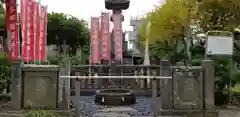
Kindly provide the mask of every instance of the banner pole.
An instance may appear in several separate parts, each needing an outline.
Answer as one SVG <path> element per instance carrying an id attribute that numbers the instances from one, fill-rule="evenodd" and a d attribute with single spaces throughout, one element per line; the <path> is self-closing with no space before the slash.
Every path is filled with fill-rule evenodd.
<path id="1" fill-rule="evenodd" d="M 44 58 L 45 56 L 44 61 L 47 62 L 49 64 L 47 59 L 48 57 L 48 52 L 47 39 L 47 28 L 48 24 L 47 19 L 48 18 L 47 13 L 48 5 L 46 5 L 46 20 L 45 18 L 46 22 L 46 25 L 45 23 L 46 27 L 44 34 L 45 33 L 46 34 L 45 38 L 44 42 L 45 40 L 45 46 L 44 44 L 45 49 L 44 47 L 45 51 L 44 49 L 45 52 L 45 54 Z"/>

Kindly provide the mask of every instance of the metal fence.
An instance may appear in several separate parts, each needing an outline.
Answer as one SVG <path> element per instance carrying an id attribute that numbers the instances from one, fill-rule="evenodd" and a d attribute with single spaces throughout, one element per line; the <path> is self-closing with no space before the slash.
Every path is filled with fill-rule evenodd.
<path id="1" fill-rule="evenodd" d="M 113 66 L 109 65 L 81 65 L 77 66 L 71 66 L 70 73 L 70 75 L 61 75 L 60 78 L 69 78 L 70 80 L 70 86 L 73 92 L 75 90 L 76 86 L 75 87 L 75 82 L 77 81 L 81 82 L 79 84 L 82 92 L 83 91 L 95 91 L 98 89 L 117 88 L 121 88 L 139 91 L 140 92 L 147 92 L 147 89 L 151 94 L 152 86 L 152 79 L 156 79 L 157 83 L 157 87 L 158 91 L 162 92 L 164 84 L 164 83 L 168 82 L 169 79 L 172 79 L 172 73 L 171 68 L 170 66 L 156 65 L 117 65 Z"/>

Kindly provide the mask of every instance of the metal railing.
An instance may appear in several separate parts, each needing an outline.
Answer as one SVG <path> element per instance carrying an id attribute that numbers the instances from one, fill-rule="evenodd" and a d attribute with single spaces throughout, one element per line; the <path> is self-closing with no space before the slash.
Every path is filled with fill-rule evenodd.
<path id="1" fill-rule="evenodd" d="M 97 76 L 93 75 L 95 76 L 60 76 L 60 78 L 64 78 L 77 79 L 172 79 L 172 77 L 168 76 Z"/>

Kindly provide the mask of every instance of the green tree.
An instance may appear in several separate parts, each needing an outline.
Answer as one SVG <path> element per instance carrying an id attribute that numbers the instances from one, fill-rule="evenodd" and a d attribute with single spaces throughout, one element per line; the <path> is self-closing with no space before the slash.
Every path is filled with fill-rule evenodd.
<path id="1" fill-rule="evenodd" d="M 9 82 L 11 78 L 11 75 L 10 62 L 8 58 L 6 53 L 1 53 L 0 56 L 0 94 L 7 86 L 7 85 Z"/>
<path id="2" fill-rule="evenodd" d="M 76 17 L 71 16 L 61 13 L 51 13 L 49 14 L 48 15 L 48 31 L 47 29 L 48 35 L 48 44 L 51 45 L 55 45 L 58 47 L 59 47 L 60 52 L 63 52 L 63 48 L 64 42 L 65 41 L 67 46 L 69 47 L 70 53 L 68 54 L 72 55 L 75 55 L 78 48 L 82 48 L 80 49 L 85 53 L 89 52 L 88 51 L 90 36 L 88 35 L 90 35 L 88 27 L 86 21 L 77 19 Z"/>
<path id="3" fill-rule="evenodd" d="M 73 17 L 74 18 L 69 18 L 69 19 L 64 21 L 63 24 L 60 35 L 61 39 L 66 40 L 66 44 L 70 47 L 70 54 L 71 54 L 75 55 L 78 48 L 81 49 L 80 51 L 86 52 L 86 49 L 83 47 L 88 47 L 88 46 L 90 39 L 90 35 L 88 27 L 87 29 L 87 25 L 86 21 L 82 20 L 79 20 Z"/>
<path id="4" fill-rule="evenodd" d="M 140 35 L 142 45 L 146 44 L 145 43 L 145 39 L 147 38 L 146 34 L 147 30 L 147 26 L 148 22 L 151 22 L 150 32 L 149 39 L 151 54 L 157 58 L 161 58 L 170 59 L 173 65 L 176 61 L 181 61 L 187 58 L 186 53 L 185 46 L 186 48 L 186 43 L 184 39 L 187 35 L 187 31 L 189 28 L 190 22 L 189 18 L 194 19 L 195 17 L 195 7 L 192 6 L 193 2 L 190 0 L 189 4 L 186 0 L 167 0 L 166 3 L 150 12 L 146 18 L 143 22 L 143 24 L 141 28 Z M 190 12 L 188 11 L 193 10 Z"/>
<path id="5" fill-rule="evenodd" d="M 47 31 L 47 44 L 50 45 L 55 45 L 59 46 L 62 45 L 63 42 L 58 38 L 62 28 L 63 22 L 63 21 L 67 20 L 67 16 L 65 14 L 61 13 L 57 13 L 51 12 L 53 13 L 48 13 Z"/>
<path id="6" fill-rule="evenodd" d="M 159 56 L 163 59 L 163 55 L 173 56 L 177 57 L 177 52 L 185 53 L 179 50 L 186 47 L 185 41 L 181 41 L 182 44 L 178 44 L 183 38 L 187 36 L 188 26 L 191 26 L 191 33 L 195 40 L 191 49 L 192 51 L 193 65 L 199 65 L 204 58 L 205 48 L 205 42 L 204 38 L 199 38 L 194 35 L 200 32 L 205 34 L 208 31 L 214 30 L 233 31 L 234 28 L 239 27 L 240 21 L 240 13 L 238 9 L 240 8 L 240 1 L 236 0 L 198 0 L 196 3 L 190 0 L 190 4 L 186 4 L 186 0 L 168 0 L 165 5 L 160 8 L 156 8 L 154 11 L 149 13 L 144 22 L 142 27 L 140 36 L 143 40 L 142 39 L 143 44 L 146 37 L 146 25 L 148 21 L 152 22 L 151 30 L 153 30 L 150 34 L 150 49 L 155 56 Z M 231 66 L 230 59 L 229 57 L 211 56 L 210 59 L 213 59 L 215 62 L 216 94 L 219 99 L 221 103 L 226 102 L 226 93 L 228 90 L 230 85 L 230 75 L 233 79 L 231 82 L 233 87 L 236 81 L 240 81 L 236 76 L 239 76 L 239 72 L 234 72 L 238 70 L 232 70 L 234 75 L 230 74 Z M 238 53 L 240 52 L 240 45 L 238 31 L 235 31 L 234 46 L 234 58 L 235 63 L 239 64 L 240 57 Z M 166 57 L 170 59 L 175 57 Z M 179 47 L 180 45 L 180 49 L 175 49 Z"/>
<path id="7" fill-rule="evenodd" d="M 210 30 L 220 30 L 233 31 L 233 29 L 237 27 L 240 23 L 240 10 L 239 12 L 240 5 L 240 1 L 238 0 L 201 0 L 201 1 L 198 6 L 199 20 L 200 18 L 199 23 L 201 24 L 201 28 L 202 28 L 204 32 L 206 32 Z"/>
<path id="8" fill-rule="evenodd" d="M 0 3 L 0 31 L 4 31 L 5 27 L 5 11 L 3 7 L 3 5 L 4 4 Z"/>

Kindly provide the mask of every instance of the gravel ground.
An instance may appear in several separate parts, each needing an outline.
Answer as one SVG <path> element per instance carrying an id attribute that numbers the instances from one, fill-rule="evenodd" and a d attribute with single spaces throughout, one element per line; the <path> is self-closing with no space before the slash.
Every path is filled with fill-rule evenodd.
<path id="1" fill-rule="evenodd" d="M 93 97 L 87 96 L 81 96 L 80 99 L 79 106 L 80 104 L 80 109 L 81 117 L 153 117 L 152 105 L 153 101 L 150 97 L 137 97 L 137 102 L 135 105 L 122 107 L 115 107 L 103 106 L 95 105 L 93 99 Z M 240 117 L 240 109 L 230 109 L 224 110 L 226 109 L 222 109 L 218 111 L 220 111 L 220 116 L 218 117 Z"/>

